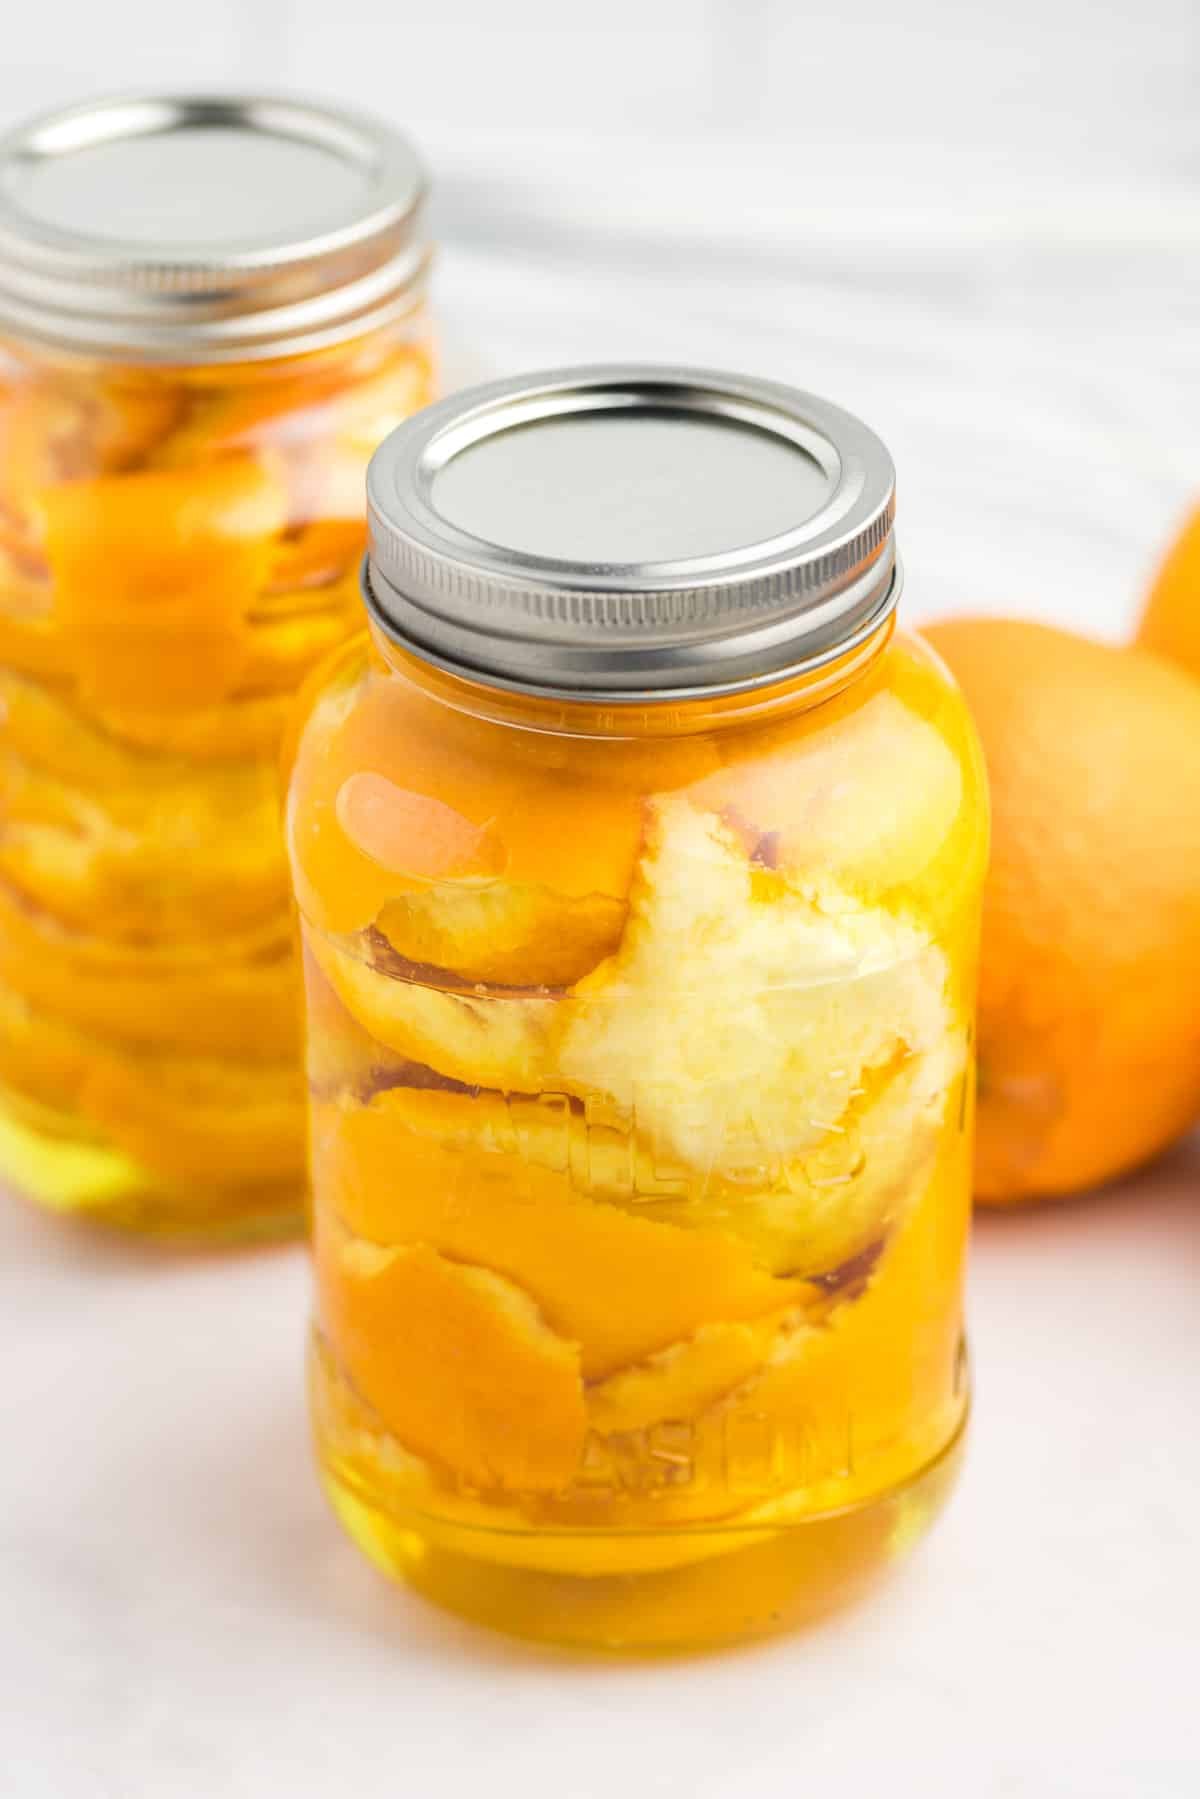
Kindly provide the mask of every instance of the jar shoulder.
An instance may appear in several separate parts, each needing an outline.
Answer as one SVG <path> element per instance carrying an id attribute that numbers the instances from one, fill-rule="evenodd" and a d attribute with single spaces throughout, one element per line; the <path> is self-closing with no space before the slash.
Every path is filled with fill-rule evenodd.
<path id="1" fill-rule="evenodd" d="M 416 881 L 497 879 L 574 895 L 628 896 L 647 837 L 665 807 L 685 804 L 758 866 L 803 886 L 908 909 L 938 910 L 950 895 L 979 889 L 986 850 L 986 794 L 978 743 L 962 697 L 938 657 L 918 636 L 898 633 L 865 675 L 822 705 L 792 706 L 745 721 L 637 735 L 570 732 L 548 713 L 541 730 L 484 717 L 399 674 L 364 640 L 343 653 L 309 703 L 298 744 L 291 803 L 293 860 L 323 911 L 363 924 L 390 895 Z"/>

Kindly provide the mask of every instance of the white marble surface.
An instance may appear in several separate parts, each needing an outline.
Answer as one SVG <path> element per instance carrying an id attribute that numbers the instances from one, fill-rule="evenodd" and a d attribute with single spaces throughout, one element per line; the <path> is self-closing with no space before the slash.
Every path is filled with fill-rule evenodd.
<path id="1" fill-rule="evenodd" d="M 876 1599 L 815 1632 L 751 1650 L 679 1664 L 625 1666 L 545 1654 L 473 1632 L 385 1584 L 356 1558 L 326 1513 L 309 1466 L 300 1374 L 308 1278 L 301 1251 L 177 1260 L 62 1227 L 11 1203 L 0 1206 L 0 1793 L 18 1799 L 385 1799 L 485 1793 L 532 1799 L 751 1799 L 759 1793 L 937 1799 L 1190 1799 L 1200 1788 L 1195 1701 L 1200 1584 L 1200 1143 L 1087 1203 L 981 1221 L 971 1277 L 978 1406 L 964 1483 L 940 1529 Z M 51 8 L 24 18 L 0 82 L 6 111 L 133 78 L 278 80 L 360 96 L 415 120 L 441 176 L 439 300 L 455 374 L 498 372 L 584 356 L 637 354 L 739 365 L 800 381 L 864 412 L 892 444 L 899 466 L 910 619 L 970 607 L 1027 611 L 1116 637 L 1127 631 L 1161 542 L 1200 485 L 1200 126 L 1194 103 L 1200 36 L 1193 0 L 1079 1 L 952 13 L 931 0 L 814 17 L 779 0 L 610 1 L 607 27 L 545 0 L 408 15 L 389 29 L 363 0 L 329 11 L 305 0 L 216 0 L 185 24 L 146 0 L 117 0 L 63 25 Z M 469 53 L 452 80 L 444 56 L 456 36 Z"/>

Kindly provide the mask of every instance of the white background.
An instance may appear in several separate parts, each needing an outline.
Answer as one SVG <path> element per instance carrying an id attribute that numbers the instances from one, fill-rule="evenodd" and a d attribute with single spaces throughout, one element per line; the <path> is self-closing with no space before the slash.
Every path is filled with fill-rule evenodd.
<path id="1" fill-rule="evenodd" d="M 826 1627 L 771 1646 L 678 1664 L 616 1664 L 544 1654 L 470 1631 L 381 1582 L 338 1537 L 309 1473 L 300 1371 L 307 1279 L 300 1251 L 178 1261 L 62 1228 L 10 1204 L 0 1211 L 0 1791 L 17 1799 L 382 1799 L 484 1793 L 535 1799 L 739 1799 L 768 1794 L 939 1799 L 1184 1799 L 1200 1790 L 1196 1705 L 1200 1596 L 1200 1153 L 1195 1146 L 1108 1195 L 1067 1207 L 982 1221 L 972 1274 L 977 1423 L 964 1484 L 940 1530 L 875 1600 Z M 0 115 L 131 83 L 284 85 L 370 104 L 413 130 L 435 168 L 442 244 L 437 297 L 455 375 L 626 353 L 738 365 L 802 382 L 866 414 L 897 455 L 910 618 L 971 607 L 1030 612 L 1118 638 L 1128 630 L 1161 544 L 1200 487 L 1200 19 L 1195 0 L 1019 0 L 1002 7 L 874 0 L 803 7 L 784 0 L 518 0 L 420 9 L 365 0 L 215 0 L 32 8 L 7 0 Z"/>

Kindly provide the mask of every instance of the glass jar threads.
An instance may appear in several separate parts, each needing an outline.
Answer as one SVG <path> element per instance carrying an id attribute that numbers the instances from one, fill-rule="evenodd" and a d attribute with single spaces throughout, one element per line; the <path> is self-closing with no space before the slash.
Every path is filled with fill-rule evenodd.
<path id="1" fill-rule="evenodd" d="M 0 141 L 0 1173 L 43 1203 L 150 1232 L 196 1237 L 268 1235 L 297 1226 L 304 1187 L 304 1126 L 286 870 L 278 822 L 277 760 L 283 717 L 307 671 L 356 625 L 365 463 L 384 434 L 431 398 L 431 352 L 425 306 L 424 174 L 406 142 L 371 121 L 340 110 L 272 98 L 146 96 L 81 107 L 37 120 Z"/>
<path id="2" fill-rule="evenodd" d="M 971 1013 L 988 816 L 979 753 L 962 701 L 936 657 L 897 632 L 892 462 L 876 436 L 837 407 L 768 382 L 669 368 L 589 368 L 495 384 L 440 404 L 391 435 L 370 464 L 369 634 L 330 665 L 298 731 L 287 830 L 305 954 L 318 1304 L 311 1373 L 321 1468 L 339 1515 L 368 1554 L 442 1603 L 514 1632 L 576 1643 L 680 1647 L 767 1630 L 839 1600 L 913 1537 L 945 1489 L 968 1406 L 961 1310 L 970 1177 Z"/>

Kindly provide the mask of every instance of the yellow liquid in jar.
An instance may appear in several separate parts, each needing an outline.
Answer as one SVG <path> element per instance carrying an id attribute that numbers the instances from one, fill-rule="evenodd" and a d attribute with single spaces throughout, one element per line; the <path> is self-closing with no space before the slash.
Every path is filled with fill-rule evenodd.
<path id="1" fill-rule="evenodd" d="M 972 978 L 986 828 L 974 744 L 955 694 L 920 646 L 896 643 L 842 696 L 777 718 L 638 739 L 522 727 L 444 705 L 437 684 L 349 649 L 298 737 L 288 821 L 305 951 L 318 1309 L 311 1370 L 318 1456 L 337 1514 L 371 1559 L 448 1607 L 507 1631 L 577 1645 L 672 1650 L 765 1632 L 841 1604 L 918 1535 L 948 1489 L 969 1405 L 960 1304 L 969 1200 Z"/>

